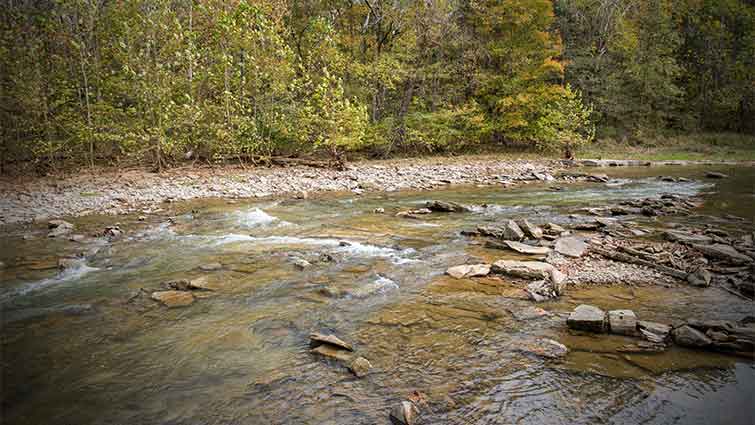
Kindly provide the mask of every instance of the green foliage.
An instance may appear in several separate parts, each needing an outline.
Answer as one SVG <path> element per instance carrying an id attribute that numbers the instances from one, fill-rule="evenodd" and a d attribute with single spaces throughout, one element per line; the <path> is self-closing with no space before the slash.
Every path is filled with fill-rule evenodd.
<path id="1" fill-rule="evenodd" d="M 58 0 L 54 2 L 6 2 L 0 16 L 0 129 L 3 139 L 0 163 L 11 160 L 29 161 L 39 166 L 129 162 L 164 166 L 182 160 L 188 152 L 205 161 L 325 153 L 338 157 L 355 149 L 382 156 L 397 152 L 456 152 L 487 145 L 514 143 L 538 149 L 570 149 L 591 142 L 595 131 L 639 139 L 655 132 L 704 129 L 755 133 L 755 63 L 755 6 L 743 0 L 598 0 L 438 1 L 246 0 L 92 2 L 81 0 Z"/>

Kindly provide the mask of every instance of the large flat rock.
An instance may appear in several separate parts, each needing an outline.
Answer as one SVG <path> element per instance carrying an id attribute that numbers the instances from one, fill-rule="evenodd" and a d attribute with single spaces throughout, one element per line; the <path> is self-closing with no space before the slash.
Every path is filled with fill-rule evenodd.
<path id="1" fill-rule="evenodd" d="M 616 334 L 633 336 L 637 334 L 637 318 L 635 314 L 632 310 L 612 310 L 608 312 L 608 319 L 610 332 Z"/>
<path id="2" fill-rule="evenodd" d="M 711 258 L 718 259 L 735 264 L 747 264 L 753 262 L 753 259 L 737 251 L 736 249 L 729 245 L 723 244 L 712 244 L 708 245 L 704 244 L 692 244 L 693 247 L 701 252 L 706 256 Z"/>
<path id="3" fill-rule="evenodd" d="M 604 311 L 594 306 L 584 304 L 577 306 L 567 319 L 567 325 L 572 329 L 600 333 L 606 332 L 606 315 Z"/>
<path id="4" fill-rule="evenodd" d="M 493 263 L 491 270 L 496 273 L 506 274 L 512 276 L 533 279 L 551 279 L 552 272 L 555 268 L 550 264 L 544 262 L 534 261 L 499 260 Z"/>
<path id="5" fill-rule="evenodd" d="M 510 249 L 522 254 L 533 255 L 547 255 L 551 250 L 550 248 L 541 246 L 535 246 L 515 241 L 506 240 L 502 243 Z"/>
<path id="6" fill-rule="evenodd" d="M 486 276 L 490 273 L 491 265 L 487 264 L 475 264 L 473 265 L 461 265 L 452 267 L 447 270 L 446 273 L 451 276 L 458 279 L 474 277 L 481 277 Z"/>
<path id="7" fill-rule="evenodd" d="M 576 236 L 570 236 L 557 239 L 554 246 L 555 251 L 563 255 L 576 258 L 582 256 L 588 248 L 588 246 L 584 239 Z"/>
<path id="8" fill-rule="evenodd" d="M 167 307 L 172 308 L 188 306 L 194 302 L 194 297 L 190 292 L 184 291 L 175 291 L 172 290 L 168 291 L 162 291 L 154 292 L 150 295 L 152 299 L 159 302 Z"/>

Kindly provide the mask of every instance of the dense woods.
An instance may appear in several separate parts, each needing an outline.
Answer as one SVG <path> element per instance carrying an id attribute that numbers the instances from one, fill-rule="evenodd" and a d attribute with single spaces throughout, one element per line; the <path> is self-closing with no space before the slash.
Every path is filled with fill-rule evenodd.
<path id="1" fill-rule="evenodd" d="M 638 139 L 652 133 L 708 131 L 755 132 L 755 5 L 744 0 L 423 0 L 202 0 L 3 0 L 0 15 L 0 120 L 2 128 L 2 164 L 23 161 L 43 169 L 64 164 L 152 164 L 158 169 L 185 159 L 263 161 L 273 156 L 323 154 L 336 161 L 351 150 L 378 157 L 399 153 L 458 152 L 482 146 L 521 146 L 566 153 L 600 135 Z"/>

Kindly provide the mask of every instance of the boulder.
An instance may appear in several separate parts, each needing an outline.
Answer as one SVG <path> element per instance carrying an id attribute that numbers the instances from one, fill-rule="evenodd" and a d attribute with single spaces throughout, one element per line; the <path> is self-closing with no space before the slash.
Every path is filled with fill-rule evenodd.
<path id="1" fill-rule="evenodd" d="M 216 286 L 209 282 L 208 278 L 203 276 L 198 278 L 194 279 L 188 281 L 188 288 L 191 290 L 216 291 Z"/>
<path id="2" fill-rule="evenodd" d="M 525 219 L 521 219 L 516 222 L 525 235 L 531 238 L 536 239 L 541 239 L 543 236 L 543 230 L 539 227 L 535 226 Z"/>
<path id="3" fill-rule="evenodd" d="M 570 236 L 568 237 L 563 237 L 556 240 L 554 248 L 556 252 L 566 256 L 573 257 L 577 258 L 582 256 L 587 249 L 588 246 L 584 239 L 578 237 Z"/>
<path id="4" fill-rule="evenodd" d="M 403 401 L 397 405 L 391 410 L 390 414 L 390 418 L 400 425 L 414 425 L 418 418 L 420 412 L 416 405 L 410 401 Z"/>
<path id="5" fill-rule="evenodd" d="M 331 334 L 311 333 L 309 337 L 310 339 L 310 346 L 315 347 L 320 346 L 326 344 L 350 351 L 354 351 L 352 345 L 345 342 L 336 336 Z"/>
<path id="6" fill-rule="evenodd" d="M 449 268 L 446 273 L 451 276 L 458 279 L 473 277 L 479 277 L 486 276 L 490 273 L 491 267 L 489 264 L 477 264 L 473 265 L 462 265 Z"/>
<path id="7" fill-rule="evenodd" d="M 700 268 L 693 272 L 688 274 L 687 278 L 687 282 L 694 286 L 701 287 L 706 287 L 710 286 L 711 278 L 712 278 L 711 274 L 706 268 Z"/>
<path id="8" fill-rule="evenodd" d="M 606 328 L 606 315 L 604 311 L 594 306 L 584 304 L 577 306 L 567 319 L 567 324 L 571 329 L 601 333 L 605 332 Z"/>
<path id="9" fill-rule="evenodd" d="M 517 277 L 532 279 L 546 279 L 550 280 L 552 273 L 555 268 L 551 264 L 535 261 L 500 260 L 492 264 L 491 269 L 493 272 L 498 273 L 505 274 Z"/>
<path id="10" fill-rule="evenodd" d="M 432 200 L 434 201 L 429 201 L 425 204 L 425 208 L 435 212 L 468 212 L 471 210 L 466 206 L 455 202 Z"/>
<path id="11" fill-rule="evenodd" d="M 653 343 L 663 343 L 668 340 L 671 330 L 671 326 L 655 322 L 645 321 L 637 321 L 637 328 L 645 339 Z"/>
<path id="12" fill-rule="evenodd" d="M 718 259 L 734 264 L 745 264 L 753 262 L 753 259 L 739 252 L 730 245 L 720 244 L 705 245 L 703 244 L 693 244 L 692 246 L 696 249 L 701 252 L 707 257 Z"/>
<path id="13" fill-rule="evenodd" d="M 537 246 L 528 245 L 523 243 L 514 241 L 506 240 L 503 244 L 510 249 L 522 254 L 533 255 L 546 255 L 550 253 L 551 249 L 547 247 Z"/>
<path id="14" fill-rule="evenodd" d="M 356 376 L 360 378 L 368 374 L 372 367 L 371 363 L 363 357 L 357 357 L 350 363 L 348 367 L 351 372 Z"/>
<path id="15" fill-rule="evenodd" d="M 524 239 L 524 233 L 521 228 L 517 225 L 515 221 L 509 219 L 505 224 L 503 228 L 503 239 L 508 240 L 520 241 Z"/>
<path id="16" fill-rule="evenodd" d="M 190 292 L 182 291 L 170 290 L 168 291 L 162 291 L 154 292 L 150 295 L 152 299 L 159 302 L 168 308 L 172 308 L 188 306 L 194 302 L 194 297 Z"/>
<path id="17" fill-rule="evenodd" d="M 532 300 L 536 302 L 541 302 L 550 299 L 557 298 L 561 293 L 561 289 L 550 280 L 538 280 L 527 285 L 525 291 Z"/>
<path id="18" fill-rule="evenodd" d="M 561 358 L 567 355 L 569 350 L 566 346 L 554 340 L 545 338 L 538 338 L 529 341 L 525 341 L 518 346 L 518 351 L 534 354 L 541 357 L 552 359 Z"/>
<path id="19" fill-rule="evenodd" d="M 683 325 L 683 326 L 673 329 L 671 333 L 675 343 L 681 346 L 692 347 L 707 347 L 712 343 L 711 339 L 702 332 L 688 325 Z"/>
<path id="20" fill-rule="evenodd" d="M 637 318 L 634 312 L 630 310 L 612 310 L 608 312 L 608 319 L 610 332 L 616 334 L 632 336 L 637 335 Z"/>
<path id="21" fill-rule="evenodd" d="M 504 239 L 504 231 L 502 228 L 494 226 L 481 226 L 477 228 L 477 234 L 484 236 L 492 237 L 500 239 Z"/>

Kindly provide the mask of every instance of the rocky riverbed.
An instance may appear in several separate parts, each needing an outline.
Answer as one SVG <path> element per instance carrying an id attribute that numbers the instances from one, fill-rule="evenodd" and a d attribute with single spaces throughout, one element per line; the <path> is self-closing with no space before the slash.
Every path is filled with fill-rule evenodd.
<path id="1" fill-rule="evenodd" d="M 443 183 L 434 190 L 380 191 L 357 187 L 332 196 L 289 195 L 259 199 L 218 199 L 183 201 L 142 207 L 125 216 L 62 217 L 22 226 L 8 226 L 0 238 L 0 341 L 5 363 L 2 401 L 8 423 L 187 423 L 208 422 L 373 424 L 378 423 L 542 423 L 549 418 L 579 422 L 712 423 L 719 409 L 736 412 L 731 423 L 752 424 L 746 408 L 755 389 L 752 328 L 753 198 L 753 169 L 737 167 L 637 167 L 624 169 L 607 168 L 551 168 L 469 185 Z"/>
<path id="2" fill-rule="evenodd" d="M 491 184 L 512 185 L 522 181 L 552 178 L 552 173 L 560 167 L 558 161 L 521 161 L 461 158 L 456 160 L 403 160 L 355 163 L 350 165 L 343 171 L 305 166 L 285 167 L 226 167 L 208 168 L 204 167 L 172 169 L 159 174 L 137 169 L 120 171 L 108 170 L 91 175 L 86 169 L 74 175 L 39 178 L 0 180 L 0 224 L 46 220 L 53 217 L 99 214 L 127 214 L 142 210 L 155 210 L 161 203 L 203 198 L 264 198 L 278 196 L 307 197 L 311 194 L 330 192 L 394 191 L 404 189 L 432 189 L 451 184 Z"/>

